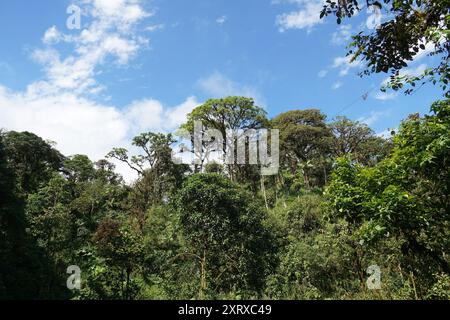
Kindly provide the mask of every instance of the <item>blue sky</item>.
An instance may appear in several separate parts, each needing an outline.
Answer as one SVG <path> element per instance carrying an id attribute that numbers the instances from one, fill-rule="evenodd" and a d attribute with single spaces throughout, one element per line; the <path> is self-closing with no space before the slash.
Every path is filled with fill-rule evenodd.
<path id="1" fill-rule="evenodd" d="M 319 108 L 330 117 L 341 115 L 366 122 L 378 133 L 397 126 L 409 113 L 428 113 L 430 104 L 440 96 L 438 89 L 428 85 L 412 96 L 390 93 L 382 95 L 378 89 L 387 75 L 375 75 L 361 79 L 357 74 L 362 68 L 358 63 L 350 64 L 345 56 L 350 34 L 367 29 L 367 19 L 372 15 L 364 11 L 338 28 L 333 18 L 319 20 L 317 16 L 321 0 L 85 0 L 74 1 L 56 0 L 6 0 L 0 2 L 0 128 L 32 131 L 56 142 L 62 151 L 69 154 L 86 153 L 93 158 L 100 158 L 113 146 L 129 144 L 129 138 L 140 131 L 149 130 L 170 131 L 183 121 L 185 114 L 208 98 L 235 95 L 250 95 L 273 116 L 281 112 L 293 109 Z M 65 11 L 73 3 L 82 8 L 81 29 L 68 30 L 66 23 L 69 16 Z M 433 62 L 424 53 L 407 68 L 412 73 L 422 70 Z M 370 92 L 367 100 L 359 99 L 365 92 Z"/>

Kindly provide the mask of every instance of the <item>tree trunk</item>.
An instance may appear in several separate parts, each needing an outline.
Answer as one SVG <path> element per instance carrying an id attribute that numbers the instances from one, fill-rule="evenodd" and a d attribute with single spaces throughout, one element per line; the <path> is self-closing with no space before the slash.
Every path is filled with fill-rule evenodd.
<path id="1" fill-rule="evenodd" d="M 199 296 L 200 300 L 204 300 L 204 297 L 207 286 L 206 277 L 206 251 L 204 251 L 203 256 L 200 262 L 201 272 L 200 287 L 200 291 Z"/>

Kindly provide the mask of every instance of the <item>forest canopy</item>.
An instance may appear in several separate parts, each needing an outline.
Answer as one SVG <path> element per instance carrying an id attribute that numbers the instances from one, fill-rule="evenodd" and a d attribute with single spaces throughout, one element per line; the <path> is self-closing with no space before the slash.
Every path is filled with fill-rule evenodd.
<path id="1" fill-rule="evenodd" d="M 133 141 L 143 154 L 132 156 L 126 149 L 114 149 L 107 158 L 128 163 L 139 172 L 139 179 L 127 185 L 108 159 L 93 162 L 85 155 L 63 156 L 54 145 L 29 132 L 3 131 L 0 136 L 0 228 L 1 232 L 0 297 L 22 299 L 258 299 L 449 299 L 450 197 L 450 101 L 442 101 L 434 103 L 428 116 L 410 115 L 390 139 L 379 137 L 365 124 L 341 116 L 328 122 L 326 115 L 315 109 L 293 110 L 269 119 L 245 97 L 210 100 L 189 114 L 185 128 L 193 118 L 226 119 L 211 124 L 223 128 L 232 125 L 280 128 L 280 169 L 277 175 L 262 176 L 257 165 L 176 165 L 171 158 L 171 147 L 175 141 L 171 135 L 148 132 L 137 136 Z M 70 291 L 67 286 L 67 267 L 76 265 L 81 271 L 81 287 Z M 369 267 L 380 268 L 382 284 L 373 291 L 367 285 Z M 210 109 L 223 104 L 233 104 L 234 108 Z"/>
<path id="2" fill-rule="evenodd" d="M 227 96 L 208 100 L 191 111 L 179 129 L 191 135 L 201 120 L 202 134 L 217 133 L 212 139 L 202 141 L 197 149 L 185 149 L 189 153 L 221 153 L 223 157 L 184 164 L 174 160 L 173 149 L 182 143 L 177 135 L 159 132 L 141 132 L 132 139 L 130 151 L 118 145 L 102 159 L 91 159 L 83 154 L 70 155 L 61 153 L 57 145 L 30 132 L 0 130 L 0 299 L 114 300 L 161 299 L 415 299 L 450 300 L 450 145 L 449 0 L 385 0 L 381 1 L 325 0 L 320 18 L 335 15 L 338 24 L 353 17 L 365 6 L 388 13 L 376 28 L 353 35 L 348 52 L 349 64 L 358 59 L 365 64 L 361 74 L 385 73 L 390 75 L 387 87 L 412 93 L 428 81 L 442 88 L 442 98 L 431 105 L 429 114 L 410 114 L 389 137 L 379 136 L 367 124 L 341 116 L 332 118 L 315 108 L 291 108 L 272 117 L 251 97 Z M 263 175 L 265 164 L 251 162 L 252 145 L 260 155 L 262 147 L 244 136 L 243 163 L 221 161 L 228 157 L 240 157 L 233 143 L 216 137 L 246 130 L 257 133 L 257 139 L 266 131 L 279 132 L 279 159 L 275 174 Z M 422 53 L 437 57 L 435 66 L 414 77 L 401 72 Z M 115 169 L 120 162 L 136 173 L 137 179 L 128 184 Z M 268 144 L 277 138 L 264 136 Z"/>

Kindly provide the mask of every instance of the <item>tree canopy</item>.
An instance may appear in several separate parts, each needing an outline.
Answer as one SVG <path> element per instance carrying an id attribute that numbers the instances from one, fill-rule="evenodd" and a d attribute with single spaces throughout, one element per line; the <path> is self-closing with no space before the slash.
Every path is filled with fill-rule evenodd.
<path id="1" fill-rule="evenodd" d="M 450 0 L 412 0 L 408 1 L 392 0 L 375 1 L 370 0 L 364 1 L 352 0 L 344 1 L 326 0 L 321 14 L 321 18 L 328 15 L 334 15 L 337 19 L 338 24 L 356 15 L 363 7 L 372 8 L 384 15 L 381 25 L 377 26 L 375 30 L 367 32 L 362 31 L 354 36 L 348 53 L 353 60 L 360 59 L 365 63 L 366 67 L 362 74 L 367 75 L 374 73 L 391 73 L 390 86 L 396 90 L 402 89 L 406 83 L 412 85 L 406 90 L 406 94 L 413 92 L 415 87 L 428 81 L 439 83 L 445 96 L 449 97 L 450 70 L 448 64 L 450 56 L 449 34 L 450 20 Z M 440 62 L 433 67 L 426 70 L 419 76 L 405 74 L 400 71 L 421 54 L 427 54 L 440 57 Z"/>

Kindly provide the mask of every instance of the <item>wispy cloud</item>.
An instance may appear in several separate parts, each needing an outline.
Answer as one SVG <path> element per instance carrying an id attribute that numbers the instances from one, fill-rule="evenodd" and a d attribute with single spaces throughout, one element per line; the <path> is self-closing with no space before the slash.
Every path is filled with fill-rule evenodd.
<path id="1" fill-rule="evenodd" d="M 63 90 L 75 91 L 80 94 L 96 93 L 102 89 L 95 79 L 97 67 L 105 63 L 110 58 L 119 65 L 125 65 L 149 40 L 137 34 L 135 30 L 136 25 L 144 19 L 152 15 L 152 13 L 146 12 L 141 5 L 139 0 L 83 0 L 85 16 L 83 16 L 86 21 L 84 28 L 76 35 L 66 35 L 53 26 L 46 31 L 43 37 L 43 43 L 48 46 L 43 49 L 37 49 L 32 53 L 33 58 L 43 66 L 46 76 L 44 80 L 38 83 L 32 84 L 30 89 L 41 94 L 53 93 Z M 73 46 L 72 52 L 67 55 L 60 54 L 53 46 L 61 41 L 65 42 Z"/>
<path id="2" fill-rule="evenodd" d="M 272 1 L 272 3 L 277 4 L 282 2 L 286 2 L 294 4 L 298 6 L 298 10 L 293 11 L 286 13 L 281 14 L 276 17 L 276 24 L 280 32 L 284 32 L 290 29 L 306 29 L 309 33 L 315 25 L 322 24 L 323 20 L 320 17 L 320 13 L 323 7 L 323 0 L 278 0 L 276 1 Z"/>
<path id="3" fill-rule="evenodd" d="M 349 56 L 344 56 L 336 57 L 333 62 L 332 68 L 340 69 L 339 70 L 339 76 L 344 76 L 348 74 L 351 69 L 356 68 L 361 68 L 362 66 L 362 62 L 358 60 L 356 60 L 352 61 L 353 57 L 352 55 L 347 55 Z"/>
<path id="4" fill-rule="evenodd" d="M 362 117 L 356 120 L 362 123 L 364 123 L 370 126 L 377 122 L 384 117 L 388 116 L 391 112 L 391 110 L 385 110 L 381 111 L 371 111 L 369 115 Z"/>
<path id="5" fill-rule="evenodd" d="M 335 90 L 336 90 L 343 86 L 343 83 L 340 81 L 335 82 L 332 86 L 332 89 Z"/>
<path id="6" fill-rule="evenodd" d="M 97 75 L 106 67 L 117 65 L 126 66 L 146 45 L 149 40 L 137 31 L 137 26 L 153 14 L 143 10 L 142 0 L 79 0 L 78 4 L 82 5 L 85 12 L 83 30 L 67 35 L 53 26 L 48 29 L 42 37 L 43 47 L 33 51 L 32 57 L 43 67 L 43 79 L 29 84 L 25 91 L 15 91 L 0 85 L 0 128 L 21 131 L 31 131 L 43 137 L 57 142 L 60 150 L 67 155 L 83 153 L 95 160 L 102 158 L 115 146 L 131 147 L 130 140 L 133 135 L 143 131 L 171 131 L 183 122 L 187 113 L 200 104 L 194 96 L 175 106 L 167 106 L 154 99 L 145 98 L 123 106 L 110 105 L 101 101 L 99 93 L 105 87 L 97 81 Z M 129 181 L 135 177 L 126 167 L 118 163 L 118 170 Z M 72 50 L 58 51 L 59 42 L 64 42 L 66 48 L 71 45 Z"/>
<path id="7" fill-rule="evenodd" d="M 393 99 L 397 98 L 398 94 L 398 92 L 383 92 L 379 91 L 375 93 L 374 98 L 381 101 L 393 100 Z"/>
<path id="8" fill-rule="evenodd" d="M 422 74 L 427 69 L 427 65 L 425 64 L 421 64 L 416 67 L 412 68 L 408 68 L 401 71 L 400 74 L 401 75 L 413 76 L 418 76 Z"/>
<path id="9" fill-rule="evenodd" d="M 11 66 L 11 65 L 6 62 L 2 61 L 0 61 L 0 70 L 3 74 L 7 74 L 10 75 L 14 73 L 14 69 Z"/>
<path id="10" fill-rule="evenodd" d="M 353 33 L 351 25 L 342 25 L 340 26 L 339 26 L 337 31 L 335 31 L 332 35 L 331 43 L 335 45 L 347 45 L 350 40 Z"/>
<path id="11" fill-rule="evenodd" d="M 218 98 L 229 96 L 243 96 L 247 97 L 254 98 L 256 103 L 262 107 L 266 106 L 265 105 L 264 99 L 258 89 L 253 86 L 241 84 L 233 81 L 221 73 L 216 71 L 206 77 L 202 78 L 198 80 L 198 84 L 201 90 L 205 93 L 211 97 Z"/>
<path id="12" fill-rule="evenodd" d="M 165 28 L 165 24 L 154 24 L 156 25 L 151 25 L 145 28 L 146 31 L 153 32 L 159 30 L 161 30 Z"/>
<path id="13" fill-rule="evenodd" d="M 226 20 L 227 22 L 227 16 L 225 15 L 223 15 L 221 16 L 216 19 L 217 24 L 221 25 L 225 24 Z"/>
<path id="14" fill-rule="evenodd" d="M 328 73 L 328 70 L 322 70 L 318 73 L 318 77 L 320 78 L 324 78 Z"/>

